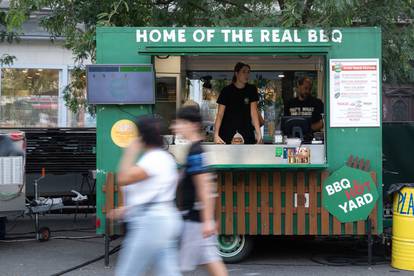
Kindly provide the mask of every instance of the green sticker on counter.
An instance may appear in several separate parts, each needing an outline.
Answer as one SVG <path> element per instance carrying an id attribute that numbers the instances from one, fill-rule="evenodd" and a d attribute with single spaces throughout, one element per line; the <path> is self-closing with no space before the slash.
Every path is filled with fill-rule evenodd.
<path id="1" fill-rule="evenodd" d="M 276 147 L 275 150 L 275 156 L 278 157 L 283 157 L 283 148 L 281 147 Z"/>

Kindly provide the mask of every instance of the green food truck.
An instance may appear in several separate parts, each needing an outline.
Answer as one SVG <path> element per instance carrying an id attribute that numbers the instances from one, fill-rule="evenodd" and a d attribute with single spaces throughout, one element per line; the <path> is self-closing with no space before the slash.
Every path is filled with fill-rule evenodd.
<path id="1" fill-rule="evenodd" d="M 216 216 L 219 228 L 219 250 L 225 261 L 238 261 L 248 253 L 252 237 L 260 235 L 295 236 L 350 236 L 381 235 L 383 231 L 382 208 L 381 47 L 381 30 L 377 28 L 287 29 L 277 28 L 165 28 L 159 27 L 137 28 L 109 28 L 97 28 L 97 64 L 88 67 L 88 100 L 97 105 L 97 232 L 109 236 L 121 233 L 122 229 L 105 218 L 107 211 L 122 203 L 123 198 L 114 178 L 122 150 L 136 134 L 133 127 L 134 117 L 145 114 L 158 114 L 169 123 L 174 119 L 177 108 L 187 103 L 198 104 L 204 119 L 203 128 L 206 134 L 205 145 L 210 167 L 217 173 L 217 193 Z M 262 133 L 264 144 L 213 144 L 214 121 L 217 113 L 217 99 L 222 88 L 231 83 L 234 65 L 240 61 L 250 65 L 250 83 L 257 87 L 259 96 L 258 112 L 263 119 Z M 285 110 L 287 102 L 296 97 L 298 92 L 297 81 L 304 77 L 311 80 L 311 95 L 323 103 L 322 117 L 324 127 L 312 133 L 311 139 L 304 139 L 303 135 L 309 126 L 306 118 L 290 124 Z M 187 143 L 172 135 L 167 128 L 164 133 L 169 150 L 181 164 Z"/>

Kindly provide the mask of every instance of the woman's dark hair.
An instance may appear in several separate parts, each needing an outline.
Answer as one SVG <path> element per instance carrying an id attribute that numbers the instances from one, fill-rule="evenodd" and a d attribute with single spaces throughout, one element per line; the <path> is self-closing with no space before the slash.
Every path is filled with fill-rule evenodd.
<path id="1" fill-rule="evenodd" d="M 160 119 L 153 116 L 142 116 L 138 118 L 137 118 L 135 122 L 136 125 L 138 129 L 139 134 L 145 146 L 161 148 L 164 144 L 163 139 L 162 135 L 161 137 L 162 122 Z"/>
<path id="2" fill-rule="evenodd" d="M 202 123 L 202 117 L 200 113 L 200 109 L 196 106 L 184 106 L 178 110 L 176 117 L 178 119 L 185 120 L 194 123 Z"/>
<path id="3" fill-rule="evenodd" d="M 251 69 L 250 65 L 246 64 L 242 62 L 239 62 L 235 65 L 234 70 L 234 74 L 232 79 L 232 83 L 235 83 L 237 80 L 236 73 L 240 72 L 240 70 L 244 67 L 248 67 L 250 71 Z"/>

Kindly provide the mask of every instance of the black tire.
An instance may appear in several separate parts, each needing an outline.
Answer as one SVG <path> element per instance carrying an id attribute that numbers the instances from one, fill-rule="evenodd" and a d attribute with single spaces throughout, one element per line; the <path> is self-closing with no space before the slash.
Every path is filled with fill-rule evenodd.
<path id="1" fill-rule="evenodd" d="M 237 263 L 245 259 L 250 253 L 253 248 L 253 241 L 250 236 L 240 235 L 220 235 L 218 238 L 219 250 L 219 254 L 222 258 L 225 263 Z"/>
<path id="2" fill-rule="evenodd" d="M 39 235 L 39 240 L 40 242 L 44 242 L 49 240 L 51 235 L 50 229 L 46 227 L 41 227 L 43 228 L 40 228 L 38 233 Z"/>

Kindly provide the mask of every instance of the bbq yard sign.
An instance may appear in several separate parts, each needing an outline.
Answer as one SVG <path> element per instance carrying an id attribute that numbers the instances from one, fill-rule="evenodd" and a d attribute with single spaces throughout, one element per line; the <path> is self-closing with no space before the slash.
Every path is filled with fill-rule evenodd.
<path id="1" fill-rule="evenodd" d="M 374 208 L 378 197 L 378 191 L 370 173 L 357 169 L 345 166 L 330 175 L 323 183 L 322 199 L 323 207 L 327 210 L 341 222 L 352 222 L 354 221 L 365 220 Z"/>

